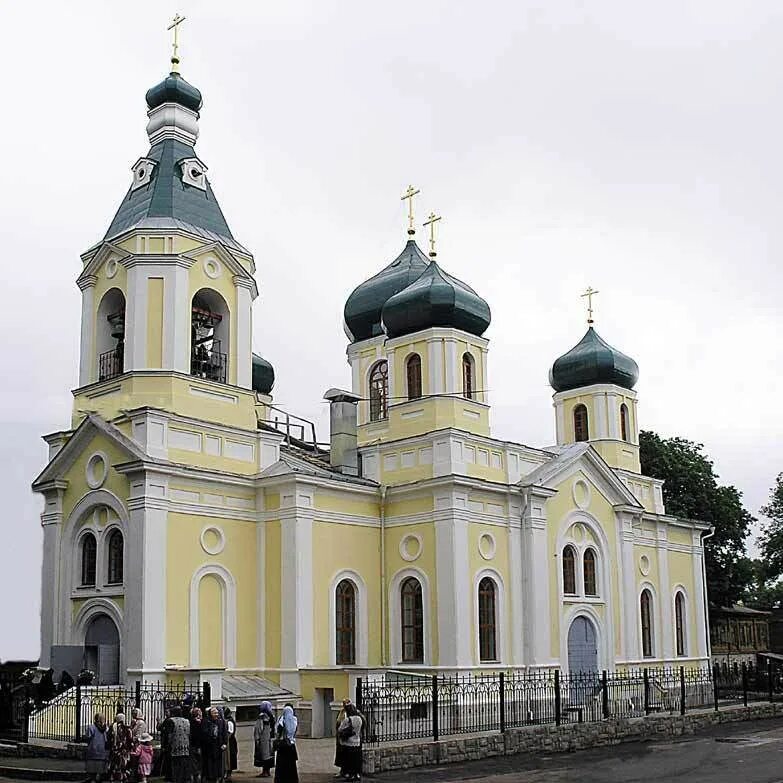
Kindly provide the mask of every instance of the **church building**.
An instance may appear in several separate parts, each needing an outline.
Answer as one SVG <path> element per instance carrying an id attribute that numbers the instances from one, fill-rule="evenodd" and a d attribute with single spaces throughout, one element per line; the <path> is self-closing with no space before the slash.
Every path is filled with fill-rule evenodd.
<path id="1" fill-rule="evenodd" d="M 104 237 L 82 255 L 80 364 L 71 422 L 46 437 L 50 460 L 32 486 L 44 499 L 40 665 L 74 673 L 85 666 L 97 672 L 99 682 L 211 682 L 214 700 L 257 702 L 259 694 L 286 693 L 311 720 L 314 735 L 325 729 L 331 703 L 353 693 L 356 679 L 396 670 L 414 673 L 539 670 L 610 671 L 646 666 L 707 664 L 709 659 L 703 555 L 705 524 L 665 514 L 661 482 L 640 473 L 635 361 L 608 344 L 593 327 L 550 368 L 556 445 L 535 447 L 505 440 L 490 430 L 489 306 L 471 286 L 450 275 L 436 260 L 433 239 L 428 255 L 415 243 L 413 217 L 401 254 L 350 293 L 344 307 L 350 389 L 329 388 L 330 448 L 319 446 L 312 425 L 273 405 L 274 369 L 252 350 L 256 263 L 251 252 L 235 238 L 211 188 L 207 165 L 196 152 L 202 94 L 179 74 L 176 57 L 170 74 L 146 93 L 149 149 L 131 165 L 130 184 Z"/>

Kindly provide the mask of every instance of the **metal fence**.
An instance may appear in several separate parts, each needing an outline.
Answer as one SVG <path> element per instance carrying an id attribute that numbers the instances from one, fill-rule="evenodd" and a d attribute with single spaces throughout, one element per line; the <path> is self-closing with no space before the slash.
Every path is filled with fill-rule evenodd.
<path id="1" fill-rule="evenodd" d="M 783 673 L 770 662 L 767 667 L 738 666 L 729 670 L 702 668 L 646 668 L 618 672 L 584 673 L 563 675 L 558 671 L 549 671 L 431 676 L 390 672 L 383 679 L 357 680 L 356 703 L 365 718 L 364 740 L 370 744 L 425 738 L 438 739 L 445 736 L 500 731 L 521 726 L 599 721 L 604 719 L 640 717 L 654 713 L 684 714 L 689 710 L 776 700 L 783 699 Z"/>
<path id="2" fill-rule="evenodd" d="M 201 706 L 210 706 L 210 686 L 206 682 L 201 690 L 180 684 L 169 685 L 136 681 L 135 687 L 77 685 L 43 700 L 39 698 L 34 685 L 25 684 L 17 687 L 11 696 L 5 699 L 6 707 L 0 713 L 0 737 L 18 741 L 41 740 L 65 742 L 83 742 L 86 738 L 86 731 L 97 713 L 101 713 L 109 721 L 119 712 L 124 713 L 129 723 L 133 708 L 140 708 L 150 733 L 157 738 L 159 725 L 171 707 L 188 702 Z"/>

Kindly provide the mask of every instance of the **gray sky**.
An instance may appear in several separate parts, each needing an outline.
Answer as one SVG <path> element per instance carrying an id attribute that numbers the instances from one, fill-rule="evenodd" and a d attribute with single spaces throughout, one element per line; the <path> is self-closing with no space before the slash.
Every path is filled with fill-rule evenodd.
<path id="1" fill-rule="evenodd" d="M 198 150 L 234 235 L 255 253 L 261 295 L 255 306 L 254 347 L 276 365 L 276 401 L 290 411 L 315 420 L 326 439 L 325 388 L 349 384 L 341 308 L 353 287 L 396 257 L 406 237 L 402 191 L 411 182 L 422 189 L 418 210 L 442 213 L 438 259 L 447 271 L 471 283 L 492 307 L 489 379 L 495 435 L 537 446 L 554 442 L 554 423 L 547 374 L 551 362 L 580 339 L 585 328 L 581 291 L 589 284 L 599 289 L 595 325 L 604 338 L 640 362 L 640 424 L 661 433 L 703 441 L 723 481 L 737 486 L 755 515 L 783 464 L 780 401 L 783 397 L 780 296 L 783 32 L 783 6 L 777 2 L 640 2 L 624 0 L 482 2 L 443 1 L 242 3 L 181 1 L 178 8 L 157 2 L 10 3 L 1 2 L 0 63 L 4 99 L 0 207 L 4 257 L 2 327 L 5 382 L 0 390 L 0 486 L 4 499 L 0 564 L 0 658 L 37 655 L 40 552 L 39 502 L 28 486 L 46 460 L 40 434 L 67 427 L 77 375 L 80 302 L 78 289 L 79 255 L 102 237 L 130 182 L 130 165 L 147 150 L 144 92 L 166 74 L 169 53 L 166 23 L 176 10 L 187 16 L 181 39 L 182 74 L 205 94 Z"/>

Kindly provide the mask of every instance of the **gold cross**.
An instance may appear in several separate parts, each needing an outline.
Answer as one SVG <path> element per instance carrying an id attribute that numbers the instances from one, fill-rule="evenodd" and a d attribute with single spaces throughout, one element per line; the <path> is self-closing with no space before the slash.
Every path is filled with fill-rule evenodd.
<path id="1" fill-rule="evenodd" d="M 171 60 L 173 72 L 178 72 L 179 59 L 178 56 L 178 27 L 187 17 L 181 17 L 177 12 L 173 18 L 171 23 L 167 28 L 167 30 L 173 30 L 173 51 Z"/>
<path id="2" fill-rule="evenodd" d="M 588 303 L 588 317 L 587 321 L 588 325 L 593 325 L 593 318 L 592 297 L 600 292 L 594 289 L 590 286 L 581 296 L 582 298 L 587 297 Z"/>
<path id="3" fill-rule="evenodd" d="M 433 211 L 429 216 L 427 221 L 422 224 L 430 227 L 430 249 L 429 256 L 434 259 L 437 254 L 435 250 L 435 224 L 442 219 L 441 216 L 436 216 Z"/>
<path id="4" fill-rule="evenodd" d="M 412 237 L 415 233 L 413 207 L 413 197 L 421 192 L 419 189 L 414 189 L 413 185 L 409 185 L 408 189 L 401 198 L 402 201 L 408 200 L 408 216 L 409 224 L 407 233 Z"/>

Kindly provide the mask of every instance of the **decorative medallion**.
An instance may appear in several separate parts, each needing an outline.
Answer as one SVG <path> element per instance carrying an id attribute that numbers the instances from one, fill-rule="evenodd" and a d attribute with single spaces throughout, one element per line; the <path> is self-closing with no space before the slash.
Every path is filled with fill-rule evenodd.
<path id="1" fill-rule="evenodd" d="M 651 567 L 649 557 L 646 555 L 641 555 L 639 562 L 639 569 L 642 575 L 647 576 L 649 575 Z"/>
<path id="2" fill-rule="evenodd" d="M 216 526 L 210 525 L 203 529 L 200 536 L 200 545 L 205 552 L 210 555 L 216 555 L 221 553 L 225 546 L 225 536 L 223 530 Z"/>
<path id="3" fill-rule="evenodd" d="M 208 258 L 203 261 L 204 272 L 210 279 L 216 279 L 221 276 L 222 271 L 220 263 L 215 258 Z"/>
<path id="4" fill-rule="evenodd" d="M 486 560 L 491 560 L 494 558 L 496 551 L 496 541 L 494 537 L 491 533 L 485 532 L 479 537 L 478 548 L 481 557 Z"/>
<path id="5" fill-rule="evenodd" d="M 572 486 L 572 493 L 573 499 L 578 508 L 585 510 L 589 507 L 591 498 L 591 492 L 588 483 L 582 479 L 576 479 Z"/>
<path id="6" fill-rule="evenodd" d="M 85 472 L 88 486 L 92 489 L 98 489 L 103 485 L 107 477 L 108 471 L 108 457 L 103 452 L 96 452 L 88 459 Z"/>
<path id="7" fill-rule="evenodd" d="M 411 562 L 417 560 L 421 554 L 423 546 L 421 537 L 416 534 L 407 534 L 401 539 L 399 547 L 400 555 L 405 561 Z"/>

